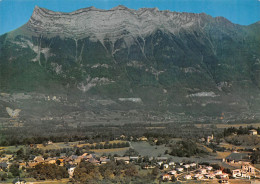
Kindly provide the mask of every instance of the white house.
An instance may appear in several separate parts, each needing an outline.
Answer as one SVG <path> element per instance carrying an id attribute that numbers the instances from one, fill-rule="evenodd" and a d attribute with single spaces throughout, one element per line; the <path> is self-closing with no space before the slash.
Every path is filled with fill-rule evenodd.
<path id="1" fill-rule="evenodd" d="M 207 165 L 206 170 L 211 171 L 213 168 L 214 167 L 208 166 Z"/>
<path id="2" fill-rule="evenodd" d="M 176 175 L 177 174 L 176 170 L 172 170 L 168 172 L 170 175 Z"/>
<path id="3" fill-rule="evenodd" d="M 205 175 L 205 178 L 210 179 L 214 179 L 215 177 L 215 175 L 213 174 L 209 174 Z"/>
<path id="4" fill-rule="evenodd" d="M 192 178 L 192 176 L 190 175 L 185 175 L 184 179 L 185 178 L 187 180 L 191 180 Z"/>
<path id="5" fill-rule="evenodd" d="M 255 168 L 249 164 L 243 164 L 241 168 L 243 172 L 244 171 L 252 174 L 255 174 Z"/>
<path id="6" fill-rule="evenodd" d="M 76 167 L 72 167 L 68 169 L 68 173 L 70 178 L 72 178 L 74 174 L 74 172 Z"/>
<path id="7" fill-rule="evenodd" d="M 258 130 L 252 129 L 250 131 L 249 129 L 249 134 L 252 135 L 257 135 L 258 134 L 257 131 Z"/>
<path id="8" fill-rule="evenodd" d="M 223 171 L 222 173 L 222 170 L 217 170 L 213 173 L 216 175 L 222 175 Z"/>
<path id="9" fill-rule="evenodd" d="M 201 174 L 195 174 L 194 177 L 194 179 L 198 180 L 203 179 L 203 175 Z"/>
<path id="10" fill-rule="evenodd" d="M 176 164 L 173 162 L 169 162 L 170 167 L 171 166 L 174 166 Z"/>
<path id="11" fill-rule="evenodd" d="M 170 168 L 169 167 L 169 165 L 167 164 L 163 164 L 163 168 L 166 169 Z"/>
<path id="12" fill-rule="evenodd" d="M 223 173 L 219 175 L 217 175 L 217 178 L 222 179 L 226 179 L 227 178 L 228 180 L 229 176 L 227 173 Z"/>
<path id="13" fill-rule="evenodd" d="M 236 170 L 232 170 L 232 177 L 236 178 L 237 177 L 241 177 L 242 175 L 242 170 L 240 169 L 234 169 Z"/>
<path id="14" fill-rule="evenodd" d="M 191 163 L 190 166 L 192 167 L 194 167 L 198 164 L 194 163 Z"/>
<path id="15" fill-rule="evenodd" d="M 205 169 L 201 169 L 199 170 L 200 174 L 207 174 L 207 170 Z"/>
<path id="16" fill-rule="evenodd" d="M 164 174 L 162 177 L 163 180 L 171 180 L 171 178 L 172 176 L 168 174 Z"/>
<path id="17" fill-rule="evenodd" d="M 156 163 L 159 165 L 160 166 L 164 163 L 161 161 Z"/>
<path id="18" fill-rule="evenodd" d="M 184 165 L 183 167 L 186 169 L 190 168 L 190 165 L 188 164 Z"/>
<path id="19" fill-rule="evenodd" d="M 179 172 L 183 172 L 184 169 L 182 168 L 177 168 L 176 170 Z"/>

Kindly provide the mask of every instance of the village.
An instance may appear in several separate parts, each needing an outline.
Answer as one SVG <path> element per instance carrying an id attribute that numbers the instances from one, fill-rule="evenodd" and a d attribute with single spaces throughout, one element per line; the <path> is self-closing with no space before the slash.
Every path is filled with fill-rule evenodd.
<path id="1" fill-rule="evenodd" d="M 194 181 L 204 183 L 210 182 L 221 183 L 231 183 L 242 182 L 247 183 L 256 182 L 260 182 L 260 175 L 259 164 L 255 164 L 255 157 L 259 159 L 260 147 L 248 150 L 234 149 L 226 149 L 221 152 L 217 150 L 216 154 L 212 152 L 209 157 L 205 155 L 186 157 L 181 160 L 174 156 L 174 151 L 168 154 L 164 153 L 156 156 L 146 155 L 139 154 L 134 145 L 148 145 L 153 144 L 151 147 L 157 150 L 163 148 L 158 145 L 158 139 L 144 136 L 137 137 L 134 142 L 132 135 L 129 139 L 126 135 L 121 135 L 113 141 L 102 142 L 98 143 L 91 143 L 75 142 L 63 144 L 68 146 L 61 149 L 51 149 L 57 147 L 62 144 L 49 141 L 43 144 L 33 145 L 28 145 L 25 147 L 18 147 L 14 152 L 4 150 L 1 152 L 0 165 L 0 170 L 1 182 L 8 183 L 22 184 L 27 183 L 33 183 L 37 181 L 46 182 L 50 180 L 57 181 L 57 183 L 66 177 L 66 183 L 71 183 L 76 182 L 79 177 L 80 167 L 90 167 L 83 164 L 89 164 L 96 168 L 100 168 L 106 165 L 116 164 L 115 167 L 125 168 L 118 173 L 112 171 L 113 179 L 118 175 L 127 177 L 130 172 L 135 176 L 139 176 L 140 173 L 144 174 L 154 181 L 161 182 L 190 182 Z M 201 145 L 201 148 L 205 147 L 209 150 L 210 145 L 215 144 L 216 140 L 213 134 L 205 137 L 200 138 L 196 144 Z M 60 175 L 56 175 L 48 173 L 38 173 L 42 167 L 48 170 L 50 168 L 56 173 L 61 173 Z M 249 136 L 259 136 L 257 130 L 253 129 L 249 131 Z M 105 179 L 107 177 L 101 173 L 99 180 Z M 122 174 L 123 170 L 130 169 L 129 173 Z"/>

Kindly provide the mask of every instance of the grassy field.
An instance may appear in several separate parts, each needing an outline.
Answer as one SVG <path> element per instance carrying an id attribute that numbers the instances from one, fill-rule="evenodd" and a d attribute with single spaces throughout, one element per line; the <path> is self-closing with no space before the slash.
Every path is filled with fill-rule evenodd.
<path id="1" fill-rule="evenodd" d="M 70 148 L 75 147 L 75 146 L 79 147 L 88 146 L 95 145 L 98 143 L 92 143 L 94 144 L 87 143 L 79 144 L 79 142 L 72 142 L 66 143 L 63 142 L 59 143 L 55 143 L 45 146 L 42 144 L 37 144 L 37 148 L 44 149 L 44 150 L 49 149 L 47 150 L 51 149 L 55 149 Z M 117 140 L 113 140 L 115 141 L 109 141 L 110 144 L 117 143 L 121 143 L 126 141 Z M 105 142 L 100 142 L 100 144 L 105 144 Z"/>
<path id="2" fill-rule="evenodd" d="M 129 148 L 128 147 L 126 148 L 122 148 L 106 149 L 95 149 L 90 151 L 96 152 L 94 153 L 99 156 L 100 156 L 104 154 L 108 155 L 109 154 L 113 155 L 115 154 L 119 154 L 117 155 L 123 156 L 124 154 Z"/>
<path id="3" fill-rule="evenodd" d="M 233 152 L 227 151 L 229 152 L 217 152 L 217 158 L 220 159 L 225 158 Z"/>
<path id="4" fill-rule="evenodd" d="M 157 157 L 159 155 L 164 155 L 165 150 L 170 149 L 164 146 L 165 145 L 156 146 L 152 146 L 147 142 L 132 142 L 131 144 L 134 149 L 141 155 L 146 156 L 152 156 Z"/>
<path id="5" fill-rule="evenodd" d="M 109 144 L 119 143 L 126 142 L 126 141 L 119 140 L 115 140 L 113 141 L 109 141 Z M 76 144 L 79 142 L 77 142 L 73 145 L 77 145 L 78 146 L 76 147 L 90 146 L 92 145 L 88 143 L 84 144 L 78 144 L 78 145 Z M 100 144 L 105 144 L 105 142 L 100 142 Z M 93 143 L 93 145 L 96 145 L 96 143 Z"/>
<path id="6" fill-rule="evenodd" d="M 68 143 L 62 142 L 60 143 L 55 143 L 48 145 L 44 146 L 43 144 L 37 144 L 37 148 L 45 150 L 59 149 L 68 148 L 72 148 L 76 146 L 79 147 L 88 146 L 92 145 L 88 143 L 84 144 L 79 144 L 79 142 L 70 142 Z M 107 149 L 94 149 L 90 151 L 93 151 L 100 154 L 105 153 L 117 154 L 121 154 L 125 152 L 125 151 L 129 149 L 128 146 L 127 148 L 123 148 Z M 15 152 L 22 148 L 24 148 L 24 145 L 19 145 L 21 146 L 14 146 L 0 147 L 0 150 L 11 151 L 11 152 Z M 120 143 L 125 142 L 127 141 L 115 140 L 113 141 L 109 141 L 110 144 L 116 143 Z M 100 142 L 101 144 L 105 144 L 105 142 Z M 96 145 L 98 143 L 93 143 L 93 145 Z"/>
<path id="7" fill-rule="evenodd" d="M 0 150 L 11 151 L 11 152 L 15 152 L 22 148 L 24 148 L 24 145 L 21 145 L 17 146 L 13 146 L 1 147 Z"/>
<path id="8" fill-rule="evenodd" d="M 255 168 L 258 168 L 256 169 L 260 170 L 260 164 L 254 164 Z"/>
<path id="9" fill-rule="evenodd" d="M 244 149 L 244 147 L 242 146 L 237 146 L 230 144 L 226 142 L 222 142 L 224 143 L 220 143 L 220 146 L 225 148 L 228 149 L 233 149 L 231 148 L 238 149 Z"/>
<path id="10" fill-rule="evenodd" d="M 70 143 L 67 144 L 63 142 L 61 143 L 55 143 L 45 146 L 42 144 L 37 144 L 37 148 L 45 150 L 56 149 L 68 148 L 72 148 L 74 146 L 72 145 L 74 144 Z"/>
<path id="11" fill-rule="evenodd" d="M 197 146 L 202 149 L 210 153 L 214 152 L 213 151 L 212 149 L 202 144 L 198 143 L 197 142 Z"/>

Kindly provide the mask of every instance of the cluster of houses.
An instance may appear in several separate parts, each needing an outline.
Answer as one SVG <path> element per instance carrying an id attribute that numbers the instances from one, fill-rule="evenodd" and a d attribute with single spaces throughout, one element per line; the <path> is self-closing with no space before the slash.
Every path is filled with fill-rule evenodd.
<path id="1" fill-rule="evenodd" d="M 223 161 L 231 166 L 235 167 L 238 169 L 233 169 L 232 172 L 232 177 L 235 178 L 249 178 L 250 180 L 250 177 L 254 176 L 260 172 L 254 167 L 250 164 L 249 155 L 246 153 L 232 152 L 234 153 L 232 153 L 224 159 L 223 160 Z"/>
<path id="2" fill-rule="evenodd" d="M 218 179 L 222 181 L 223 182 L 228 181 L 229 177 L 229 175 L 221 170 L 214 170 L 213 167 L 209 166 L 202 165 L 194 163 L 186 164 L 183 163 L 175 164 L 172 162 L 171 163 L 171 169 L 166 173 L 162 175 L 162 180 L 173 180 L 174 177 L 177 180 L 193 180 L 191 179 L 197 180 L 214 179 Z"/>
<path id="3" fill-rule="evenodd" d="M 68 170 L 70 177 L 74 176 L 73 175 L 74 170 L 78 164 L 82 161 L 84 161 L 95 164 L 103 164 L 109 162 L 110 160 L 109 158 L 104 156 L 102 157 L 98 157 L 97 158 L 95 154 L 91 154 L 85 153 L 84 154 L 80 156 L 74 155 L 68 157 L 64 156 L 58 157 L 51 157 L 44 159 L 43 156 L 30 156 L 28 163 L 22 160 L 18 161 L 19 167 L 21 169 L 33 168 L 37 165 L 42 163 L 45 164 L 56 164 L 60 166 L 66 166 Z M 0 171 L 2 170 L 4 171 L 8 169 L 10 165 L 14 162 L 14 158 L 13 155 L 6 155 L 0 159 Z"/>
<path id="4" fill-rule="evenodd" d="M 232 177 L 235 178 L 249 178 L 250 180 L 250 177 L 255 175 L 256 174 L 256 170 L 255 167 L 253 167 L 250 163 L 246 162 L 244 162 L 243 164 L 242 162 L 241 169 L 238 169 L 232 170 Z"/>

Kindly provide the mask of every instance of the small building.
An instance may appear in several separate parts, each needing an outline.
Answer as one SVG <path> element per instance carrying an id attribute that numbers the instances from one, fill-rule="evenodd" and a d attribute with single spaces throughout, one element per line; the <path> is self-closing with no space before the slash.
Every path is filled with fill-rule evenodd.
<path id="1" fill-rule="evenodd" d="M 38 156 L 34 158 L 34 162 L 40 163 L 44 162 L 44 158 L 42 156 Z"/>
<path id="2" fill-rule="evenodd" d="M 209 143 L 214 139 L 213 134 L 211 136 L 207 136 L 207 143 Z"/>
<path id="3" fill-rule="evenodd" d="M 148 141 L 148 139 L 144 136 L 137 138 L 138 141 Z"/>
<path id="4" fill-rule="evenodd" d="M 114 157 L 115 161 L 123 160 L 124 162 L 128 164 L 130 161 L 130 157 L 126 156 L 127 157 Z"/>
<path id="5" fill-rule="evenodd" d="M 191 163 L 190 166 L 192 167 L 196 167 L 197 164 L 195 163 Z"/>
<path id="6" fill-rule="evenodd" d="M 159 165 L 160 166 L 164 163 L 161 161 L 156 163 Z"/>
<path id="7" fill-rule="evenodd" d="M 167 173 L 171 175 L 176 175 L 177 174 L 176 170 L 172 170 Z"/>
<path id="8" fill-rule="evenodd" d="M 234 169 L 236 170 L 232 170 L 232 177 L 236 178 L 237 177 L 241 177 L 242 175 L 242 170 L 240 169 Z"/>
<path id="9" fill-rule="evenodd" d="M 216 175 L 222 175 L 223 174 L 222 170 L 217 170 L 213 173 Z"/>
<path id="10" fill-rule="evenodd" d="M 187 164 L 182 166 L 186 169 L 190 168 L 190 166 L 191 165 Z"/>
<path id="11" fill-rule="evenodd" d="M 47 158 L 45 161 L 45 163 L 54 164 L 56 163 L 56 158 Z"/>
<path id="12" fill-rule="evenodd" d="M 183 172 L 184 169 L 182 168 L 177 168 L 176 170 L 179 172 Z"/>
<path id="13" fill-rule="evenodd" d="M 223 173 L 216 176 L 216 177 L 220 179 L 230 178 L 228 177 L 230 176 L 226 173 Z"/>
<path id="14" fill-rule="evenodd" d="M 249 164 L 243 164 L 241 167 L 242 171 L 243 171 L 247 172 L 251 174 L 255 174 L 255 168 Z"/>
<path id="15" fill-rule="evenodd" d="M 252 129 L 250 131 L 249 129 L 249 134 L 252 135 L 257 135 L 258 134 L 257 131 L 258 130 Z"/>
<path id="16" fill-rule="evenodd" d="M 162 180 L 171 180 L 172 176 L 168 174 L 164 174 L 162 177 Z"/>
<path id="17" fill-rule="evenodd" d="M 201 169 L 199 170 L 200 174 L 207 174 L 207 170 L 205 169 Z"/>
<path id="18" fill-rule="evenodd" d="M 130 156 L 130 161 L 138 161 L 139 157 L 137 156 Z"/>
<path id="19" fill-rule="evenodd" d="M 183 177 L 187 180 L 191 180 L 192 178 L 192 176 L 190 175 L 186 175 Z"/>
<path id="20" fill-rule="evenodd" d="M 120 139 L 125 140 L 126 136 L 122 134 L 120 137 Z"/>
<path id="21" fill-rule="evenodd" d="M 173 162 L 169 162 L 170 167 L 171 166 L 174 166 L 176 164 Z"/>
<path id="22" fill-rule="evenodd" d="M 77 167 L 72 167 L 68 168 L 68 170 L 69 178 L 72 178 L 74 174 L 75 168 Z"/>
<path id="23" fill-rule="evenodd" d="M 205 178 L 210 179 L 214 179 L 215 177 L 215 175 L 213 174 L 207 174 L 206 173 Z"/>
<path id="24" fill-rule="evenodd" d="M 204 176 L 201 174 L 195 174 L 194 177 L 194 179 L 199 180 L 203 179 Z"/>
<path id="25" fill-rule="evenodd" d="M 229 178 L 224 178 L 222 179 L 221 180 L 220 178 L 219 183 L 229 183 Z"/>
<path id="26" fill-rule="evenodd" d="M 111 160 L 109 158 L 105 157 L 101 157 L 100 159 L 100 163 L 103 164 L 105 164 L 109 162 Z"/>
<path id="27" fill-rule="evenodd" d="M 15 181 L 14 179 L 12 183 L 15 184 L 26 184 L 26 181 L 22 179 L 18 178 L 15 179 Z"/>
<path id="28" fill-rule="evenodd" d="M 167 164 L 163 164 L 163 169 L 168 169 L 169 167 L 169 165 Z"/>
<path id="29" fill-rule="evenodd" d="M 213 168 L 214 167 L 208 166 L 207 165 L 206 170 L 211 171 Z"/>

